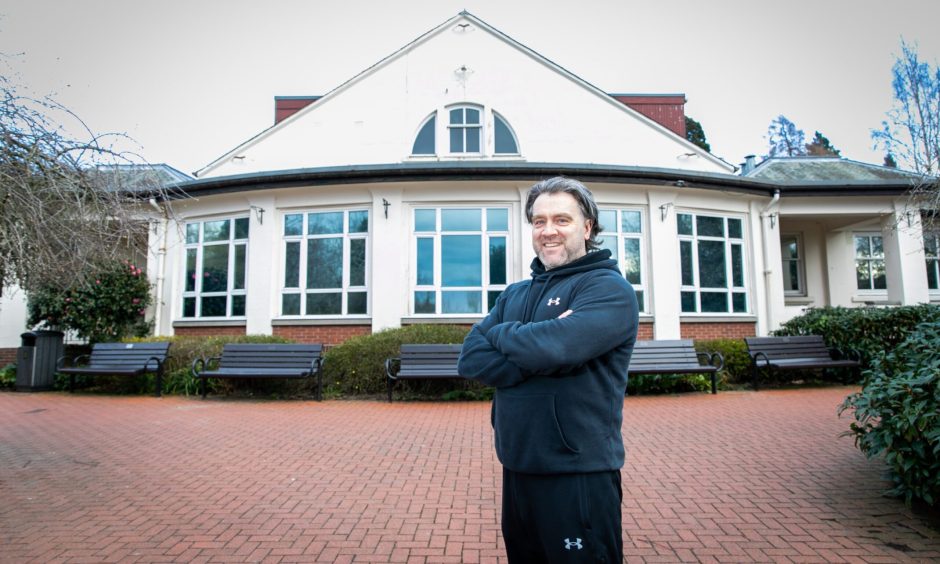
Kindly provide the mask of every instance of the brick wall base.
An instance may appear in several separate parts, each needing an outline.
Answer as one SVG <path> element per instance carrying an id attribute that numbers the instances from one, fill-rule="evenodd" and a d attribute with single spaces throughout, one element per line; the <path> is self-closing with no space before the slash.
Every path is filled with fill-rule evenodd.
<path id="1" fill-rule="evenodd" d="M 0 368 L 1 368 L 9 364 L 15 363 L 17 358 L 17 348 L 0 348 Z"/>
<path id="2" fill-rule="evenodd" d="M 334 346 L 340 344 L 349 338 L 361 335 L 371 334 L 372 330 L 371 325 L 291 325 L 287 326 L 274 326 L 273 335 L 286 338 L 299 343 L 322 343 L 327 346 Z"/>
<path id="3" fill-rule="evenodd" d="M 654 336 L 654 323 L 640 323 L 638 329 L 637 340 L 653 340 Z"/>
<path id="4" fill-rule="evenodd" d="M 705 322 L 701 323 L 687 322 L 680 325 L 680 330 L 681 338 L 686 339 L 702 340 L 721 339 L 740 339 L 746 337 L 751 337 L 756 335 L 756 322 Z"/>
<path id="5" fill-rule="evenodd" d="M 220 327 L 206 326 L 204 327 L 178 327 L 174 328 L 175 335 L 182 336 L 242 336 L 246 334 L 246 326 L 222 326 Z"/>

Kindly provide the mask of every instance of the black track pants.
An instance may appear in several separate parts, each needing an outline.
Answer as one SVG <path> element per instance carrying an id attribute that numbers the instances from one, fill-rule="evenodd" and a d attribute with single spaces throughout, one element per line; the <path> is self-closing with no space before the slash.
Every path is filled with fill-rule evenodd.
<path id="1" fill-rule="evenodd" d="M 502 531 L 510 564 L 541 563 L 621 563 L 623 550 L 621 506 L 622 496 L 620 471 L 573 474 L 541 475 L 517 473 L 503 468 L 503 483 Z"/>

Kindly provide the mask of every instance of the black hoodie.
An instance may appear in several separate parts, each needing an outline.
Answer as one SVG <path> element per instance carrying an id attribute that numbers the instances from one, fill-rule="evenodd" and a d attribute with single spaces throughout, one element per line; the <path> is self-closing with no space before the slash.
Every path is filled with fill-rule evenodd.
<path id="1" fill-rule="evenodd" d="M 474 326 L 464 342 L 457 370 L 465 377 L 496 387 L 492 419 L 495 432 L 497 455 L 504 466 L 516 472 L 547 474 L 615 470 L 623 466 L 625 456 L 621 432 L 623 400 L 630 356 L 636 339 L 639 309 L 634 291 L 621 274 L 607 249 L 590 253 L 566 265 L 546 271 L 538 257 L 532 262 L 532 279 L 509 285 L 485 319 Z M 566 310 L 573 310 L 569 316 L 558 318 Z"/>

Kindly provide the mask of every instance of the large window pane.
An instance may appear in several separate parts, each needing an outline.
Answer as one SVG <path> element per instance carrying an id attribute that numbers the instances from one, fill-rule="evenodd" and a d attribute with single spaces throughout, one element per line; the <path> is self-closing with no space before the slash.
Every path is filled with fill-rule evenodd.
<path id="1" fill-rule="evenodd" d="M 203 223 L 203 242 L 225 241 L 229 239 L 229 232 L 230 220 L 219 220 L 217 221 L 211 221 Z"/>
<path id="2" fill-rule="evenodd" d="M 419 238 L 417 241 L 417 284 L 422 285 L 434 285 L 433 271 L 434 247 L 434 240 L 431 238 Z"/>
<path id="3" fill-rule="evenodd" d="M 343 234 L 343 212 L 323 212 L 321 213 L 312 213 L 308 214 L 308 234 L 312 235 L 333 234 Z"/>
<path id="4" fill-rule="evenodd" d="M 699 240 L 698 247 L 698 265 L 699 271 L 700 287 L 717 288 L 723 288 L 727 287 L 727 281 L 725 247 L 725 243 L 722 241 Z"/>
<path id="5" fill-rule="evenodd" d="M 881 259 L 876 261 L 872 261 L 871 270 L 872 268 L 872 278 L 873 288 L 877 290 L 886 290 L 886 282 L 885 263 Z"/>
<path id="6" fill-rule="evenodd" d="M 869 237 L 863 236 L 856 236 L 855 239 L 856 257 L 871 257 Z"/>
<path id="7" fill-rule="evenodd" d="M 616 232 L 617 224 L 617 210 L 604 210 L 599 210 L 598 219 L 600 225 L 605 233 L 610 231 Z"/>
<path id="8" fill-rule="evenodd" d="M 494 128 L 495 132 L 494 151 L 497 154 L 518 154 L 518 149 L 515 140 L 507 124 L 498 116 L 494 116 Z"/>
<path id="9" fill-rule="evenodd" d="M 192 297 L 187 297 L 183 299 L 183 317 L 195 317 L 196 313 L 196 298 Z"/>
<path id="10" fill-rule="evenodd" d="M 611 251 L 611 257 L 619 262 L 619 255 L 617 242 L 619 237 L 602 235 L 598 237 L 600 249 L 605 249 Z"/>
<path id="11" fill-rule="evenodd" d="M 730 238 L 735 238 L 739 239 L 743 237 L 742 221 L 740 219 L 730 218 L 728 220 L 728 234 Z"/>
<path id="12" fill-rule="evenodd" d="M 203 267 L 202 292 L 223 292 L 228 290 L 228 265 L 229 245 L 210 245 L 203 248 Z"/>
<path id="13" fill-rule="evenodd" d="M 741 292 L 736 292 L 732 294 L 732 305 L 734 313 L 746 313 L 747 311 L 746 294 Z"/>
<path id="14" fill-rule="evenodd" d="M 442 231 L 479 231 L 481 228 L 481 209 L 442 209 L 441 214 Z"/>
<path id="15" fill-rule="evenodd" d="M 231 316 L 245 316 L 246 296 L 243 294 L 240 295 L 234 295 L 231 297 L 232 301 L 232 307 Z"/>
<path id="16" fill-rule="evenodd" d="M 328 238 L 326 239 L 310 239 L 308 243 L 307 266 L 307 288 L 342 288 L 342 242 L 343 238 Z"/>
<path id="17" fill-rule="evenodd" d="M 677 230 L 680 235 L 693 235 L 693 226 L 692 215 L 688 214 L 677 214 Z"/>
<path id="18" fill-rule="evenodd" d="M 799 269 L 799 264 L 795 261 L 787 261 L 783 264 L 788 268 L 784 275 L 784 291 L 791 291 L 795 292 L 800 290 Z"/>
<path id="19" fill-rule="evenodd" d="M 481 241 L 479 235 L 449 235 L 441 237 L 442 245 L 441 257 L 442 263 L 441 271 L 442 277 L 442 286 L 448 287 L 461 286 L 477 286 L 482 284 L 481 265 Z"/>
<path id="20" fill-rule="evenodd" d="M 365 286 L 366 255 L 366 239 L 350 239 L 350 246 L 349 286 Z"/>
<path id="21" fill-rule="evenodd" d="M 464 152 L 464 128 L 452 128 L 449 130 L 450 144 L 450 153 L 460 153 Z"/>
<path id="22" fill-rule="evenodd" d="M 697 311 L 696 304 L 696 292 L 684 291 L 681 294 L 681 306 L 682 312 L 688 313 Z"/>
<path id="23" fill-rule="evenodd" d="M 870 263 L 867 261 L 856 261 L 857 289 L 871 289 L 871 278 Z"/>
<path id="24" fill-rule="evenodd" d="M 466 131 L 466 152 L 471 153 L 480 153 L 480 128 L 468 128 Z"/>
<path id="25" fill-rule="evenodd" d="M 491 237 L 489 240 L 489 258 L 490 284 L 506 284 L 506 237 Z"/>
<path id="26" fill-rule="evenodd" d="M 342 313 L 342 294 L 338 292 L 334 293 L 308 293 L 306 296 L 306 311 L 308 315 L 333 315 Z"/>
<path id="27" fill-rule="evenodd" d="M 442 313 L 449 314 L 476 313 L 481 313 L 481 292 L 477 291 L 442 291 Z"/>

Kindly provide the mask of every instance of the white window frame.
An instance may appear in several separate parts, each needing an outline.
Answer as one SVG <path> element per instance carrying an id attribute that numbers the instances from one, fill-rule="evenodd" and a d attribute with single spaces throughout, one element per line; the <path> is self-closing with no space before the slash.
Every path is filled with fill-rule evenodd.
<path id="1" fill-rule="evenodd" d="M 649 293 L 647 280 L 649 271 L 647 253 L 647 220 L 644 208 L 634 207 L 612 206 L 598 206 L 600 213 L 612 211 L 616 213 L 616 226 L 602 225 L 604 229 L 599 236 L 602 240 L 605 237 L 615 237 L 617 242 L 617 253 L 616 257 L 621 274 L 626 277 L 625 246 L 625 241 L 629 239 L 638 241 L 640 257 L 640 279 L 638 283 L 630 282 L 634 289 L 638 294 L 641 314 L 648 314 Z M 640 221 L 640 233 L 625 232 L 622 229 L 622 218 L 623 212 L 632 212 L 639 213 Z"/>
<path id="2" fill-rule="evenodd" d="M 753 302 L 748 285 L 749 281 L 747 237 L 747 223 L 743 215 L 707 211 L 677 210 L 677 233 L 679 248 L 678 252 L 680 283 L 680 316 L 744 316 L 751 315 Z M 707 287 L 701 286 L 701 278 L 699 270 L 699 245 L 700 241 L 720 241 L 724 243 L 725 257 L 725 272 L 727 288 Z M 701 311 L 701 296 L 702 292 L 713 293 L 723 292 L 727 294 L 728 311 Z M 698 217 L 720 218 L 723 222 L 724 236 L 698 235 Z M 687 286 L 682 279 L 682 253 L 681 248 L 683 242 L 691 243 L 693 284 Z M 733 246 L 740 246 L 742 287 L 734 285 L 733 254 Z M 692 234 L 678 234 L 678 215 L 690 215 L 692 219 Z M 695 311 L 686 311 L 682 309 L 682 293 L 695 292 Z M 741 224 L 741 237 L 731 237 L 729 229 L 729 220 L 738 220 Z M 745 299 L 745 311 L 734 311 L 734 296 L 743 292 Z"/>
<path id="3" fill-rule="evenodd" d="M 247 310 L 247 290 L 249 283 L 248 271 L 250 262 L 248 243 L 251 229 L 250 217 L 245 214 L 225 217 L 200 219 L 185 221 L 183 228 L 184 237 L 183 262 L 183 276 L 179 315 L 182 320 L 191 320 L 245 319 L 246 314 L 232 315 L 235 297 L 243 297 L 246 301 L 245 306 Z M 205 247 L 228 246 L 227 282 L 225 291 L 204 292 L 202 288 L 204 280 L 203 260 Z M 230 221 L 228 240 L 204 242 L 204 225 L 209 222 Z M 201 316 L 203 298 L 220 297 L 226 297 L 226 313 L 222 316 Z M 244 288 L 235 288 L 236 247 L 244 247 L 245 260 L 244 269 Z M 187 290 L 188 258 L 190 250 L 196 250 L 195 275 L 195 283 L 192 290 Z M 244 220 L 248 222 L 248 235 L 244 238 L 236 238 L 235 220 Z M 197 242 L 188 242 L 188 234 L 190 225 L 198 225 Z M 194 316 L 186 316 L 186 302 L 189 298 L 194 300 Z"/>
<path id="4" fill-rule="evenodd" d="M 414 204 L 411 209 L 410 220 L 410 250 L 412 267 L 410 274 L 409 313 L 416 317 L 484 317 L 489 311 L 489 292 L 502 292 L 512 282 L 513 264 L 513 210 L 512 205 L 502 203 L 461 205 L 457 204 L 440 205 L 430 204 Z M 481 235 L 481 286 L 442 287 L 442 236 L 451 235 Z M 481 291 L 482 313 L 443 313 L 443 291 Z M 481 229 L 474 231 L 451 231 L 442 229 L 442 210 L 481 209 Z M 490 282 L 490 266 L 489 243 L 491 237 L 504 237 L 506 244 L 506 283 L 496 284 Z M 418 238 L 429 238 L 433 240 L 433 284 L 418 284 Z M 505 231 L 487 231 L 487 214 L 490 209 L 507 210 L 507 227 Z M 435 210 L 435 231 L 416 231 L 415 226 L 416 210 Z M 435 300 L 435 313 L 420 313 L 416 311 L 415 292 L 434 292 Z"/>
<path id="5" fill-rule="evenodd" d="M 923 236 L 924 238 L 925 265 L 928 272 L 932 271 L 934 274 L 934 280 L 938 286 L 930 289 L 928 275 L 928 289 L 931 294 L 940 294 L 940 232 L 925 232 Z M 927 243 L 928 238 L 933 241 L 934 254 L 928 253 Z"/>
<path id="6" fill-rule="evenodd" d="M 463 103 L 445 107 L 446 123 L 445 128 L 446 132 L 445 141 L 447 150 L 445 154 L 457 156 L 481 156 L 485 153 L 486 147 L 485 143 L 484 126 L 486 115 L 483 106 L 469 103 Z M 451 132 L 455 129 L 461 129 L 463 133 L 463 151 L 453 151 L 451 145 Z M 466 151 L 468 134 L 471 130 L 476 132 L 479 151 Z M 479 116 L 479 122 L 476 124 L 470 124 L 466 123 L 466 110 L 473 110 L 477 112 Z M 459 124 L 455 124 L 451 122 L 451 111 L 460 110 L 464 118 L 464 122 Z"/>
<path id="7" fill-rule="evenodd" d="M 801 233 L 781 233 L 780 239 L 781 247 L 781 273 L 784 283 L 784 289 L 787 286 L 786 281 L 790 271 L 787 264 L 793 262 L 797 265 L 797 290 L 784 290 L 785 296 L 806 296 L 805 265 L 803 238 Z M 791 239 L 795 240 L 797 257 L 793 259 L 784 258 L 783 251 L 784 242 Z"/>
<path id="8" fill-rule="evenodd" d="M 858 293 L 869 295 L 883 295 L 887 294 L 887 264 L 884 249 L 884 238 L 882 232 L 855 232 L 852 239 L 853 263 L 855 269 L 854 278 L 856 282 L 855 287 Z M 876 237 L 882 240 L 882 255 L 880 258 L 872 256 L 866 257 L 860 257 L 857 252 L 857 246 L 856 239 L 865 237 L 868 241 L 869 250 L 871 253 L 872 245 L 872 239 Z M 857 274 L 858 266 L 860 261 L 865 261 L 869 263 L 869 288 L 858 288 L 858 278 Z M 871 267 L 874 262 L 880 262 L 885 270 L 885 288 L 874 288 L 874 278 Z"/>
<path id="9" fill-rule="evenodd" d="M 279 298 L 277 306 L 281 318 L 290 319 L 302 319 L 369 318 L 371 314 L 371 245 L 372 213 L 368 206 L 351 206 L 347 207 L 314 208 L 281 212 L 280 223 L 280 239 Z M 312 239 L 343 238 L 342 263 L 343 268 L 341 288 L 307 288 L 308 245 Z M 318 213 L 343 213 L 343 233 L 308 234 L 309 215 Z M 319 293 L 331 294 L 341 292 L 341 313 L 331 314 L 307 314 L 307 295 Z M 365 240 L 364 285 L 351 285 L 350 278 L 351 245 L 353 240 Z M 300 243 L 298 267 L 298 286 L 286 287 L 288 243 Z M 349 233 L 349 216 L 351 212 L 367 212 L 368 228 L 366 232 Z M 366 292 L 366 313 L 349 313 L 349 294 Z M 287 216 L 302 215 L 301 233 L 297 235 L 285 235 Z M 284 313 L 284 299 L 285 295 L 299 295 L 299 313 Z"/>

